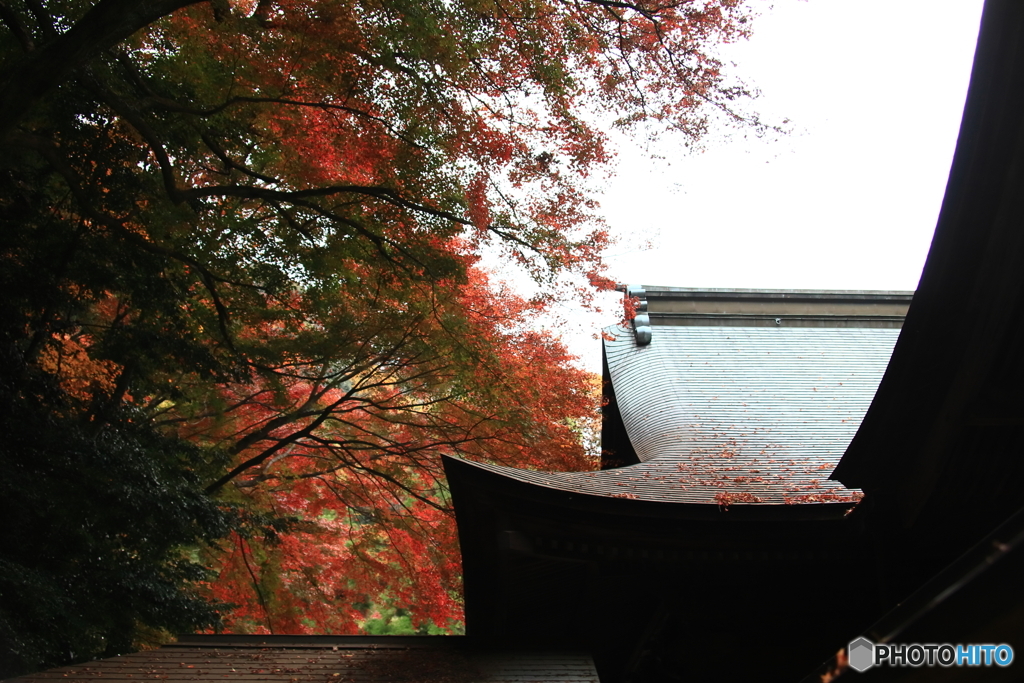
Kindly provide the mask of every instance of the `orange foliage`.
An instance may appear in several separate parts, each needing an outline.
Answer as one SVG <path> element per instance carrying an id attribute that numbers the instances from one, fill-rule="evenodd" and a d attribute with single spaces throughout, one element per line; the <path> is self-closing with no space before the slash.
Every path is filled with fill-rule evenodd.
<path id="1" fill-rule="evenodd" d="M 234 629 L 352 632 L 375 599 L 415 609 L 415 619 L 446 626 L 459 618 L 457 550 L 439 457 L 453 455 L 525 467 L 580 470 L 594 466 L 582 446 L 596 410 L 595 385 L 558 341 L 532 328 L 532 317 L 559 299 L 589 305 L 596 291 L 613 287 L 601 258 L 609 243 L 591 185 L 611 160 L 606 129 L 657 125 L 699 140 L 714 116 L 766 129 L 734 108 L 746 91 L 725 81 L 709 45 L 746 36 L 748 16 L 738 0 L 529 2 L 511 6 L 490 0 L 454 0 L 429 6 L 410 0 L 231 0 L 191 4 L 160 19 L 161 3 L 146 3 L 115 31 L 88 21 L 90 2 L 64 4 L 59 23 L 40 34 L 48 47 L 22 54 L 11 82 L 50 75 L 40 58 L 65 45 L 90 66 L 57 74 L 64 81 L 26 85 L 0 118 L 0 143 L 16 147 L 8 191 L 18 237 L 4 257 L 43 284 L 18 310 L 17 345 L 84 404 L 96 430 L 121 413 L 188 440 L 207 459 L 208 470 L 185 478 L 212 477 L 205 493 L 248 510 L 253 523 L 208 557 L 220 573 L 209 594 L 237 605 L 226 621 Z M 491 246 L 544 285 L 545 297 L 528 301 L 491 282 L 475 265 Z M 106 15 L 133 6 L 126 0 L 105 0 Z"/>
<path id="2" fill-rule="evenodd" d="M 71 396 L 83 402 L 89 401 L 96 395 L 106 395 L 113 392 L 120 366 L 112 361 L 92 358 L 89 353 L 90 339 L 87 335 L 64 335 L 54 335 L 52 342 L 43 347 L 40 352 L 38 362 L 41 369 L 58 378 L 61 388 Z"/>
<path id="3" fill-rule="evenodd" d="M 228 629 L 263 632 L 353 633 L 367 617 L 366 606 L 382 599 L 411 610 L 415 623 L 448 628 L 461 623 L 460 570 L 456 531 L 439 456 L 451 455 L 548 470 L 592 470 L 597 463 L 585 453 L 581 427 L 596 414 L 596 384 L 559 342 L 529 328 L 530 318 L 542 306 L 493 287 L 483 273 L 470 267 L 462 287 L 424 286 L 419 292 L 430 301 L 430 317 L 409 330 L 390 329 L 403 342 L 350 357 L 347 366 L 328 368 L 314 359 L 291 357 L 288 371 L 246 383 L 220 386 L 217 399 L 226 409 L 184 415 L 177 422 L 180 436 L 233 454 L 234 475 L 222 484 L 251 507 L 294 520 L 294 526 L 270 538 L 234 538 L 231 547 L 215 558 L 220 576 L 208 587 L 212 597 L 238 606 L 225 618 Z M 269 336 L 300 333 L 278 326 L 261 333 Z M 411 343 L 410 335 L 423 335 L 423 344 Z M 449 351 L 431 358 L 429 348 Z M 363 334 L 374 324 L 365 318 Z"/>

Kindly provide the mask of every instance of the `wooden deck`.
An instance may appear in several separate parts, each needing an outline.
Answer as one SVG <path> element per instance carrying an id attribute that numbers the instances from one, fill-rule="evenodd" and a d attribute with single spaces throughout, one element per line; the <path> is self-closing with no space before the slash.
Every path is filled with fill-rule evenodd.
<path id="1" fill-rule="evenodd" d="M 431 637 L 418 644 L 408 637 L 389 642 L 387 638 L 358 639 L 294 636 L 261 641 L 256 639 L 212 639 L 205 643 L 194 638 L 175 645 L 113 658 L 53 669 L 9 680 L 7 683 L 95 683 L 109 681 L 172 681 L 312 683 L 600 683 L 592 661 L 589 655 L 557 652 L 502 652 L 469 648 Z"/>

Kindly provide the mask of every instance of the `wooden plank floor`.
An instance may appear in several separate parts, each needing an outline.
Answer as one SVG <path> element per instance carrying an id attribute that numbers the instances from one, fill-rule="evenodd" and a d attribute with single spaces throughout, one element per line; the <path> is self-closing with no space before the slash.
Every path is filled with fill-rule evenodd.
<path id="1" fill-rule="evenodd" d="M 347 683 L 600 683 L 591 658 L 585 654 L 472 652 L 449 647 L 380 647 L 366 648 L 346 646 L 241 648 L 229 647 L 179 647 L 164 648 L 49 670 L 9 680 L 8 683 L 89 683 L 141 681 L 205 682 Z"/>

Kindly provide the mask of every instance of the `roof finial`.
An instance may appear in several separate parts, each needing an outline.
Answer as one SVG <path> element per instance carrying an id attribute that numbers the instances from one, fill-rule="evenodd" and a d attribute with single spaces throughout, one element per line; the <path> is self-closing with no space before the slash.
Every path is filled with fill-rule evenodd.
<path id="1" fill-rule="evenodd" d="M 648 302 L 646 292 L 642 285 L 630 285 L 625 288 L 625 298 L 637 298 L 637 303 L 633 312 L 632 325 L 637 346 L 643 346 L 649 344 L 652 339 L 652 331 L 648 307 Z"/>

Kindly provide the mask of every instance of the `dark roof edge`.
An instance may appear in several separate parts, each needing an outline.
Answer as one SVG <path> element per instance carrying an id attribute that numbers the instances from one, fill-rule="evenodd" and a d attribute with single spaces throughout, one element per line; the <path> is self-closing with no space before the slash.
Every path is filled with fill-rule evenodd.
<path id="1" fill-rule="evenodd" d="M 161 649 L 193 649 L 242 650 L 248 649 L 347 650 L 444 650 L 485 651 L 527 649 L 534 653 L 543 652 L 590 655 L 583 652 L 528 635 L 517 637 L 504 636 L 500 639 L 469 635 L 425 635 L 409 636 L 387 635 L 383 636 L 367 635 L 301 635 L 199 634 L 179 634 L 175 642 L 162 645 Z"/>
<path id="2" fill-rule="evenodd" d="M 910 524 L 935 490 L 940 472 L 955 459 L 942 444 L 955 443 L 955 430 L 971 417 L 972 401 L 978 400 L 1000 344 L 1008 344 L 1017 334 L 1018 319 L 1013 315 L 1024 288 L 1019 274 L 1024 245 L 1019 227 L 1024 217 L 1020 194 L 1024 163 L 1024 96 L 1019 85 L 1024 81 L 1024 5 L 1010 0 L 987 0 L 983 9 L 978 42 L 957 142 L 933 239 L 923 269 L 918 293 L 878 390 L 850 446 L 830 477 L 852 487 L 878 491 L 889 489 L 900 502 L 904 523 Z"/>
<path id="3" fill-rule="evenodd" d="M 906 643 L 923 642 L 917 639 L 923 634 L 912 632 L 924 625 L 929 626 L 949 642 L 961 638 L 967 640 L 976 633 L 972 628 L 979 623 L 990 623 L 1004 614 L 1016 600 L 1020 604 L 1018 585 L 1019 569 L 1024 553 L 1024 508 L 1013 514 L 993 531 L 942 570 L 863 632 L 873 643 L 882 644 L 900 640 Z M 823 680 L 835 680 L 836 673 L 847 671 L 837 654 L 799 683 L 818 683 Z M 853 676 L 845 674 L 839 680 L 854 680 Z M 844 645 L 839 652 L 847 654 Z M 826 678 L 825 673 L 831 673 L 834 677 Z"/>
<path id="4" fill-rule="evenodd" d="M 227 648 L 336 649 L 380 649 L 422 647 L 455 646 L 468 642 L 465 636 L 437 635 L 433 636 L 311 635 L 259 635 L 237 634 L 183 634 L 177 636 L 176 642 L 165 644 L 165 648 Z"/>
<path id="5" fill-rule="evenodd" d="M 480 491 L 485 490 L 492 494 L 505 494 L 518 500 L 572 509 L 589 513 L 605 513 L 623 517 L 648 517 L 725 522 L 739 522 L 779 520 L 827 521 L 843 519 L 854 505 L 848 502 L 832 503 L 766 504 L 737 503 L 726 506 L 710 503 L 706 504 L 624 498 L 586 493 L 559 486 L 557 481 L 541 484 L 519 478 L 516 473 L 525 471 L 503 466 L 491 466 L 451 456 L 441 456 L 455 504 L 458 518 L 459 492 L 462 486 Z"/>

